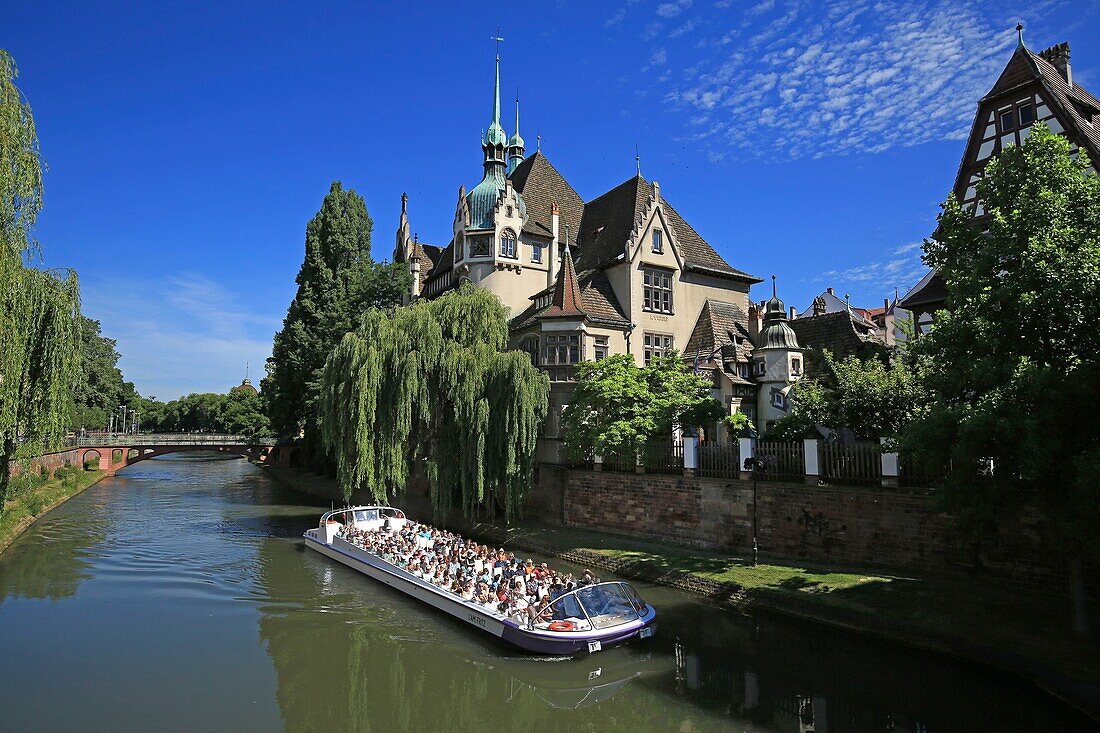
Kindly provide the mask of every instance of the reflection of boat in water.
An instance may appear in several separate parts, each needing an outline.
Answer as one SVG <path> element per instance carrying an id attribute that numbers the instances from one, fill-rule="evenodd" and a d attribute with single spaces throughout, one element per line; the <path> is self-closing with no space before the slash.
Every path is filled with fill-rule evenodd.
<path id="1" fill-rule="evenodd" d="M 543 660 L 519 659 L 471 660 L 476 666 L 507 675 L 511 678 L 508 701 L 522 690 L 527 689 L 551 707 L 559 709 L 580 709 L 611 700 L 632 682 L 645 678 L 672 674 L 675 666 L 667 656 L 658 656 L 649 651 L 633 653 L 624 650 L 599 656 L 599 664 L 594 660 L 587 664 L 579 660 L 568 664 L 556 664 Z"/>
<path id="2" fill-rule="evenodd" d="M 365 532 L 398 531 L 409 521 L 399 509 L 377 506 L 358 506 L 329 512 L 323 515 L 318 526 L 305 532 L 306 546 L 522 649 L 542 654 L 569 655 L 586 651 L 590 653 L 636 638 L 653 636 L 655 610 L 641 599 L 629 583 L 615 581 L 587 585 L 565 593 L 552 601 L 538 619 L 521 623 L 492 607 L 466 600 L 384 559 L 362 545 L 350 540 L 348 530 L 353 529 Z"/>

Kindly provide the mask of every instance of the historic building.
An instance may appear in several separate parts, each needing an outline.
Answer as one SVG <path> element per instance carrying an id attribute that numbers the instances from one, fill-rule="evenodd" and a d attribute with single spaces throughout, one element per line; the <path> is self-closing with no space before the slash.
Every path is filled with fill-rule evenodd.
<path id="1" fill-rule="evenodd" d="M 471 189 L 459 188 L 449 243 L 444 246 L 427 245 L 411 235 L 407 197 L 403 196 L 393 260 L 408 263 L 413 276 L 409 299 L 436 297 L 468 281 L 491 290 L 511 312 L 511 345 L 526 352 L 552 378 L 552 417 L 547 431 L 553 438 L 557 413 L 568 402 L 575 363 L 627 353 L 639 364 L 676 349 L 702 373 L 713 373 L 716 394 L 729 409 L 757 415 L 758 377 L 778 378 L 780 357 L 770 353 L 786 343 L 782 338 L 765 348 L 766 373 L 756 374 L 753 357 L 756 346 L 749 332 L 749 288 L 762 280 L 730 265 L 678 212 L 657 183 L 636 175 L 586 203 L 540 149 L 528 158 L 520 132 L 518 99 L 514 133 L 509 137 L 501 124 L 500 60 L 498 55 L 491 121 L 482 138 L 483 168 L 481 180 Z"/>
<path id="2" fill-rule="evenodd" d="M 971 210 L 976 223 L 980 226 L 987 215 L 975 191 L 986 164 L 1008 146 L 1021 144 L 1027 137 L 1034 122 L 1043 122 L 1054 132 L 1066 135 L 1075 156 L 1083 148 L 1095 168 L 1100 162 L 1100 101 L 1074 81 L 1070 61 L 1070 46 L 1064 42 L 1035 54 L 1023 44 L 1023 26 L 1017 26 L 1019 42 L 1007 64 L 990 90 L 979 102 L 953 188 L 954 195 Z M 934 271 L 928 273 L 900 302 L 901 307 L 912 312 L 923 326 L 925 316 L 944 308 L 948 292 L 943 281 Z"/>

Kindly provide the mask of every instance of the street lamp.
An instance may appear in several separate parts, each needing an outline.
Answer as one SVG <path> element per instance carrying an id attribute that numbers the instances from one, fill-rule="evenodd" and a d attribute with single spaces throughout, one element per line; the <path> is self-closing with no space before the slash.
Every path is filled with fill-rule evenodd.
<path id="1" fill-rule="evenodd" d="M 753 566 L 758 565 L 758 481 L 760 473 L 767 468 L 774 456 L 758 456 L 757 439 L 753 434 L 753 456 L 745 459 L 744 464 L 744 470 L 752 470 L 753 482 L 752 523 L 752 544 Z"/>

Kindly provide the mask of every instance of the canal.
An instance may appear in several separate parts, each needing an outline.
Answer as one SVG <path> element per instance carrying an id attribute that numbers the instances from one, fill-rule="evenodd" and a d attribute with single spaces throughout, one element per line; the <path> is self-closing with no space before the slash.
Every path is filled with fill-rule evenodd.
<path id="1" fill-rule="evenodd" d="M 303 547 L 300 535 L 329 505 L 281 488 L 248 462 L 198 454 L 144 461 L 84 492 L 37 522 L 0 557 L 0 731 L 388 731 L 774 731 L 798 733 L 1088 730 L 1089 722 L 1030 686 L 968 666 L 826 630 L 725 613 L 665 588 L 638 588 L 659 610 L 659 635 L 648 642 L 573 660 L 541 660 L 521 656 Z"/>

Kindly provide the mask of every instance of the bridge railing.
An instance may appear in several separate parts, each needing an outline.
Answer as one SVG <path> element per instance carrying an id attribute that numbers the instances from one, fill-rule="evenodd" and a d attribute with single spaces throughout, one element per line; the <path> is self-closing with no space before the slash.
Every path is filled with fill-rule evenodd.
<path id="1" fill-rule="evenodd" d="M 276 445 L 275 439 L 225 434 L 197 433 L 170 433 L 138 434 L 98 432 L 72 436 L 66 438 L 66 446 L 71 447 L 123 446 L 180 445 L 197 446 L 208 445 L 213 446 L 236 445 Z"/>

